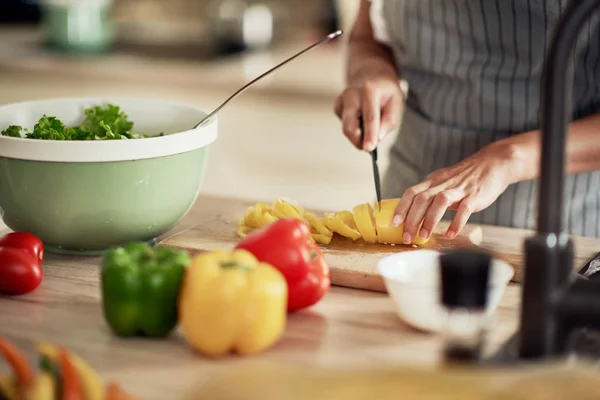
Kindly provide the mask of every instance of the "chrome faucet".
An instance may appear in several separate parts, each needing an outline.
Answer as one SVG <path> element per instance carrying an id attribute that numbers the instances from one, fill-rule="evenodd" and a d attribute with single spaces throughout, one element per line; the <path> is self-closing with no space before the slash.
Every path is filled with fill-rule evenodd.
<path id="1" fill-rule="evenodd" d="M 574 329 L 592 326 L 600 328 L 600 284 L 578 277 L 573 270 L 573 241 L 562 231 L 563 219 L 563 200 L 566 142 L 568 127 L 572 114 L 572 94 L 574 74 L 574 51 L 578 37 L 584 25 L 596 11 L 600 11 L 600 0 L 571 0 L 556 28 L 550 48 L 545 60 L 542 88 L 541 138 L 542 144 L 537 229 L 536 235 L 526 240 L 520 327 L 518 335 L 518 358 L 531 361 L 566 356 L 568 338 Z"/>

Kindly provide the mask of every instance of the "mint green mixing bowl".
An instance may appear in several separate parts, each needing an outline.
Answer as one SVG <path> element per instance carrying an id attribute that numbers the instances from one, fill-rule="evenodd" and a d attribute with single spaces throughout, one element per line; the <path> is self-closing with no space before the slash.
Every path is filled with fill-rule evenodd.
<path id="1" fill-rule="evenodd" d="M 114 98 L 110 99 L 58 99 L 37 101 L 0 106 L 0 131 L 13 123 L 31 129 L 43 114 L 56 116 L 68 125 L 79 123 L 83 109 L 91 105 L 111 103 L 120 106 L 135 124 L 133 129 L 156 137 L 144 139 L 97 141 L 50 141 L 4 137 L 0 136 L 0 215 L 7 226 L 14 231 L 28 231 L 41 238 L 47 251 L 54 253 L 100 255 L 108 248 L 132 241 L 151 241 L 170 230 L 184 217 L 195 202 L 200 190 L 207 163 L 209 145 L 218 137 L 216 120 L 201 128 L 190 129 L 207 114 L 191 106 L 162 101 Z"/>

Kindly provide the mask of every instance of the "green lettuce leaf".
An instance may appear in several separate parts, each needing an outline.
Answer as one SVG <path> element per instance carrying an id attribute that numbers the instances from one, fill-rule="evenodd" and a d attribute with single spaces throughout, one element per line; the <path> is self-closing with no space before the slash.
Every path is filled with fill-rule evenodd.
<path id="1" fill-rule="evenodd" d="M 68 127 L 61 121 L 55 117 L 44 115 L 34 127 L 33 132 L 29 132 L 20 126 L 12 125 L 0 133 L 4 136 L 19 137 L 24 137 L 32 139 L 51 140 L 110 140 L 133 139 L 147 137 L 143 135 L 132 132 L 134 124 L 122 110 L 116 105 L 110 104 L 104 107 L 102 106 L 94 106 L 84 110 L 85 117 L 79 126 L 73 127 Z"/>

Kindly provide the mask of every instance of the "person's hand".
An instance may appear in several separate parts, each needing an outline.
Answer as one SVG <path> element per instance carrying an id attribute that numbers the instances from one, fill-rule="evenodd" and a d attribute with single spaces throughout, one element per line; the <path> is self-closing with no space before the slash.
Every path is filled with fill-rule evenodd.
<path id="1" fill-rule="evenodd" d="M 407 189 L 403 195 L 396 209 L 392 223 L 395 227 L 404 223 L 403 242 L 408 243 L 418 234 L 424 239 L 429 238 L 444 214 L 448 209 L 457 211 L 444 236 L 449 239 L 453 238 L 463 229 L 472 213 L 483 210 L 492 204 L 506 189 L 509 185 L 517 181 L 520 167 L 520 158 L 516 156 L 515 148 L 502 142 L 495 142 L 453 166 L 435 171 L 426 177 L 424 181 Z M 419 231 L 421 220 L 423 224 Z"/>
<path id="2" fill-rule="evenodd" d="M 401 90 L 397 76 L 386 73 L 372 73 L 369 77 L 358 80 L 347 87 L 335 100 L 335 112 L 342 122 L 344 134 L 356 148 L 371 152 L 386 135 L 398 128 L 404 96 Z M 361 137 L 361 132 L 358 118 L 363 115 L 364 141 Z"/>

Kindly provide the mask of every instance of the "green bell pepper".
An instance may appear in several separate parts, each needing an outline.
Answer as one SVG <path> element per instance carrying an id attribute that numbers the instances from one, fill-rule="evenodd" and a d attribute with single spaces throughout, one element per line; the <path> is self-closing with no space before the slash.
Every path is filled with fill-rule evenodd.
<path id="1" fill-rule="evenodd" d="M 103 260 L 101 274 L 101 286 L 104 317 L 113 332 L 119 336 L 134 336 L 163 337 L 168 335 L 178 323 L 178 297 L 184 273 L 191 261 L 188 252 L 163 247 L 153 248 L 145 242 L 135 242 L 108 251 Z"/>

